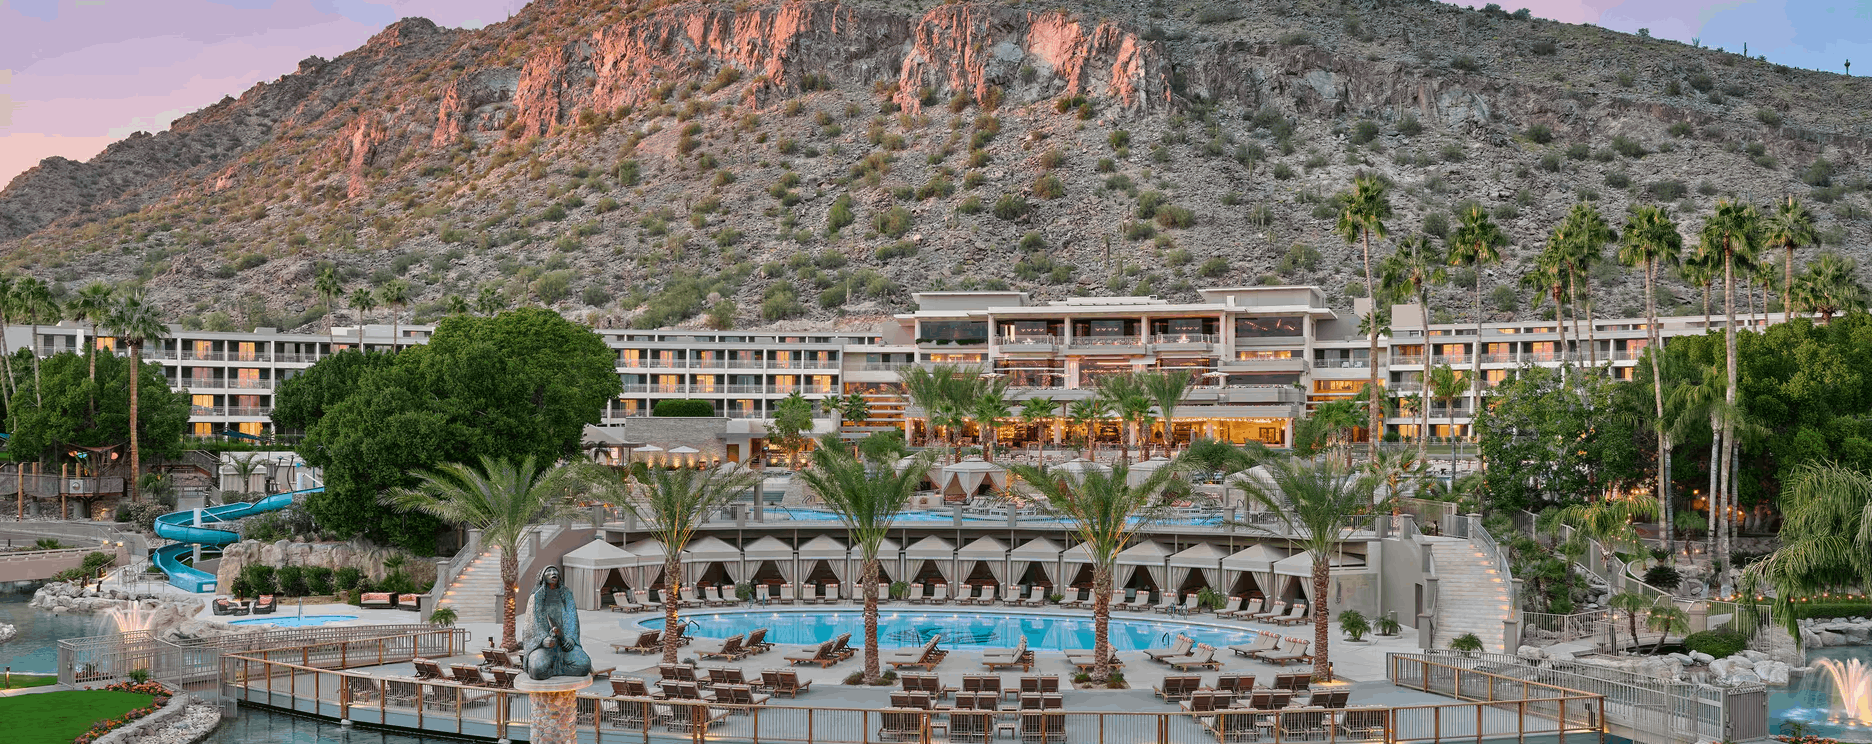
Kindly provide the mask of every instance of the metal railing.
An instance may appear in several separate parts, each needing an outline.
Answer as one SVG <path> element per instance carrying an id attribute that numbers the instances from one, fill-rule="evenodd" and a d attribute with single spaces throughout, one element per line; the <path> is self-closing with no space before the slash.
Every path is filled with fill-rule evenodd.
<path id="1" fill-rule="evenodd" d="M 1067 341 L 1067 345 L 1072 347 L 1127 346 L 1143 346 L 1143 340 L 1140 336 L 1132 335 L 1122 335 L 1120 336 L 1074 336 Z"/>
<path id="2" fill-rule="evenodd" d="M 1059 710 L 1040 711 L 885 709 L 726 704 L 708 701 L 579 694 L 574 719 L 580 741 L 644 742 L 652 739 L 847 744 L 879 742 L 981 742 L 1003 737 L 1044 744 L 1215 742 L 1360 742 L 1404 744 L 1474 741 L 1486 738 L 1596 736 L 1603 732 L 1602 698 L 1508 679 L 1490 687 L 1503 695 L 1445 704 L 1346 708 L 1230 709 L 1196 713 L 1170 710 L 1126 712 Z M 287 658 L 288 653 L 226 655 L 221 661 L 224 694 L 245 703 L 367 724 L 500 739 L 521 739 L 531 715 L 529 695 L 514 690 L 336 670 Z M 1493 677 L 1484 673 L 1462 672 L 1467 684 Z M 1525 690 L 1531 697 L 1509 699 L 1507 692 Z"/>
<path id="3" fill-rule="evenodd" d="M 996 344 L 1000 346 L 1022 346 L 1053 345 L 1058 342 L 1058 337 L 1050 334 L 1036 335 L 1006 336 L 998 337 Z"/>
<path id="4" fill-rule="evenodd" d="M 1329 368 L 1363 369 L 1370 368 L 1369 360 L 1365 359 L 1314 359 L 1313 367 L 1322 369 Z"/>
<path id="5" fill-rule="evenodd" d="M 1524 645 L 1543 646 L 1585 639 L 1594 639 L 1604 634 L 1605 627 L 1613 620 L 1609 610 L 1596 610 L 1587 612 L 1563 615 L 1550 613 L 1522 612 L 1522 641 Z"/>
<path id="6" fill-rule="evenodd" d="M 212 692 L 220 688 L 221 655 L 258 649 L 388 639 L 419 633 L 459 633 L 456 649 L 465 649 L 470 635 L 464 629 L 437 630 L 424 626 L 400 625 L 377 625 L 373 626 L 258 629 L 201 639 L 173 641 L 160 639 L 148 631 L 134 631 L 58 641 L 58 674 L 61 685 L 98 685 L 128 679 L 132 670 L 145 669 L 152 678 L 177 688 L 197 692 Z"/>
<path id="7" fill-rule="evenodd" d="M 1472 544 L 1482 551 L 1486 558 L 1494 563 L 1500 580 L 1504 583 L 1509 602 L 1509 614 L 1503 629 L 1503 642 L 1505 650 L 1512 650 L 1520 646 L 1520 611 L 1521 607 L 1520 588 L 1515 583 L 1507 554 L 1483 525 L 1481 515 L 1468 515 L 1468 538 Z"/>
<path id="8" fill-rule="evenodd" d="M 1155 344 L 1212 344 L 1219 343 L 1220 338 L 1217 334 L 1195 333 L 1159 333 L 1150 336 L 1150 343 Z"/>

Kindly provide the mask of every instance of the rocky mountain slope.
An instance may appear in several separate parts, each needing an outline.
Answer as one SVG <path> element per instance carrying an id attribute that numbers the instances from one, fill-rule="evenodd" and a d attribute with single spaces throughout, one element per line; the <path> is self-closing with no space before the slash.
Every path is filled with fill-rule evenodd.
<path id="1" fill-rule="evenodd" d="M 0 190 L 0 248 L 7 266 L 64 283 L 141 281 L 180 318 L 209 326 L 323 327 L 312 278 L 329 261 L 353 289 L 407 281 L 411 316 L 540 301 L 602 325 L 762 324 L 870 318 L 909 306 L 908 291 L 1011 286 L 1045 297 L 1126 292 L 1192 299 L 1195 286 L 1315 282 L 1346 304 L 1363 287 L 1357 253 L 1332 233 L 1331 196 L 1364 171 L 1392 181 L 1392 236 L 1448 230 L 1451 211 L 1472 200 L 1490 210 L 1513 240 L 1510 263 L 1485 274 L 1485 288 L 1512 285 L 1562 213 L 1587 198 L 1616 222 L 1634 201 L 1671 203 L 1689 233 L 1718 198 L 1802 198 L 1815 208 L 1826 248 L 1851 252 L 1870 238 L 1865 175 L 1868 87 L 1862 81 L 1644 37 L 1426 2 L 1299 0 L 1247 3 L 1090 2 L 1061 7 L 1022 2 L 637 2 L 537 0 L 509 21 L 469 32 L 407 18 L 337 60 L 306 59 L 296 71 L 177 121 L 166 133 L 128 137 L 86 164 L 51 158 Z M 1608 266 L 1595 272 L 1598 313 L 1637 312 L 1638 278 Z M 1494 316 L 1538 313 L 1532 291 L 1501 292 L 1489 302 Z M 1471 277 L 1459 274 L 1434 302 L 1466 319 Z M 1701 291 L 1671 279 L 1666 304 L 1701 313 Z M 336 321 L 356 318 L 340 301 Z"/>

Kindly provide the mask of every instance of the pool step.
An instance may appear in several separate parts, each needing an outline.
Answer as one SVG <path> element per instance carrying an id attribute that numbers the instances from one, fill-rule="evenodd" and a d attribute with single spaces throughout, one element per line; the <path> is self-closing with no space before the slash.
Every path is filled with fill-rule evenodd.
<path id="1" fill-rule="evenodd" d="M 500 574 L 501 550 L 497 547 L 488 547 L 450 584 L 440 604 L 457 609 L 457 622 L 500 622 L 502 588 Z"/>

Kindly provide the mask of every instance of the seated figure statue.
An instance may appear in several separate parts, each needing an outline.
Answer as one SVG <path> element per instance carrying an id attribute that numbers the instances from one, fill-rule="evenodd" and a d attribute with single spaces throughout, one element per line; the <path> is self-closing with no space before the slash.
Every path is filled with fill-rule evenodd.
<path id="1" fill-rule="evenodd" d="M 559 566 L 548 566 L 542 571 L 531 601 L 531 627 L 523 645 L 524 670 L 533 680 L 544 680 L 558 676 L 584 677 L 591 673 L 591 658 L 580 647 L 579 619 L 572 594 L 564 587 Z"/>

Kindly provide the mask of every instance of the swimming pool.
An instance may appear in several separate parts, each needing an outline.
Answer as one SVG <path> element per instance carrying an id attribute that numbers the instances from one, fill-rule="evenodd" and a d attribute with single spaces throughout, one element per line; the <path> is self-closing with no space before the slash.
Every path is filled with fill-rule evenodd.
<path id="1" fill-rule="evenodd" d="M 1012 648 L 1024 636 L 1030 648 L 1041 650 L 1090 650 L 1093 646 L 1093 623 L 1089 614 L 1068 616 L 1012 613 L 970 612 L 914 612 L 885 610 L 880 613 L 879 641 L 882 647 L 913 647 L 923 645 L 934 633 L 943 635 L 942 647 Z M 863 613 L 855 611 L 774 612 L 768 611 L 732 611 L 684 615 L 692 636 L 724 638 L 766 627 L 768 642 L 807 645 L 828 641 L 846 632 L 857 638 L 863 635 Z M 1178 633 L 1218 646 L 1250 642 L 1256 632 L 1168 621 L 1110 620 L 1110 641 L 1118 651 L 1167 647 Z M 661 618 L 641 621 L 642 628 L 661 629 Z M 640 623 L 627 620 L 622 622 L 628 630 Z"/>
<path id="2" fill-rule="evenodd" d="M 279 616 L 254 618 L 230 621 L 234 625 L 265 625 L 277 627 L 307 627 L 354 620 L 359 618 L 355 615 L 283 615 Z"/>
<path id="3" fill-rule="evenodd" d="M 839 522 L 841 517 L 825 509 L 806 507 L 769 506 L 768 510 L 796 521 L 818 521 Z M 910 510 L 900 513 L 894 520 L 899 523 L 946 523 L 954 521 L 953 513 L 948 512 Z M 1197 526 L 1212 526 L 1222 523 L 1222 516 L 1210 516 L 1175 518 L 1153 519 L 1154 524 Z M 1064 523 L 1064 518 L 1053 516 L 1027 516 L 1019 518 L 1018 522 L 1031 524 L 1040 523 Z M 1006 522 L 1004 517 L 986 516 L 963 514 L 963 522 Z"/>

